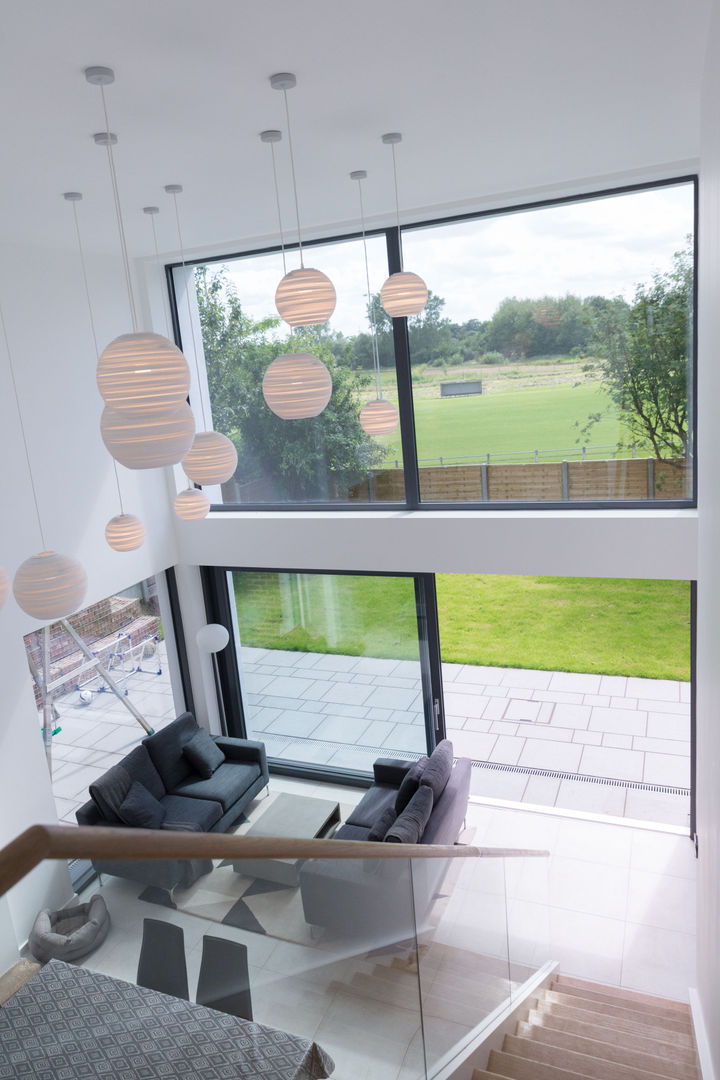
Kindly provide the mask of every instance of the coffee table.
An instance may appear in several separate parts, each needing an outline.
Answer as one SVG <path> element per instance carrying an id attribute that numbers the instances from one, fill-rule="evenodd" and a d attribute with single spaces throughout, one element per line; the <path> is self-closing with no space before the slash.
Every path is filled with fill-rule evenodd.
<path id="1" fill-rule="evenodd" d="M 323 799 L 281 792 L 258 820 L 244 835 L 250 836 L 309 839 L 327 837 L 340 822 L 340 804 Z M 233 868 L 236 873 L 263 879 L 291 887 L 299 885 L 299 871 L 304 859 L 247 859 L 233 860 Z"/>

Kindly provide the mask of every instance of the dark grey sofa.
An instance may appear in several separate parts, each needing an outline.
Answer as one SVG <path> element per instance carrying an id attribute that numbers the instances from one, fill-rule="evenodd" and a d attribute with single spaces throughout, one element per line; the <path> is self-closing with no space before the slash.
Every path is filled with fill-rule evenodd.
<path id="1" fill-rule="evenodd" d="M 128 827 L 116 812 L 134 781 L 138 781 L 158 801 L 167 814 L 160 829 L 175 831 L 225 832 L 238 820 L 245 808 L 269 782 L 269 772 L 263 743 L 226 737 L 214 737 L 214 741 L 227 759 L 205 780 L 192 770 L 183 748 L 200 730 L 192 714 L 184 713 L 165 728 L 146 738 L 129 754 L 99 778 L 90 788 L 91 799 L 76 811 L 77 823 L 84 826 Z M 93 860 L 94 870 L 155 886 L 170 893 L 175 886 L 186 887 L 213 868 L 210 860 Z"/>
<path id="2" fill-rule="evenodd" d="M 362 934 L 370 944 L 411 937 L 429 913 L 434 898 L 440 889 L 449 862 L 443 859 L 415 859 L 412 865 L 412 882 L 409 860 L 319 860 L 306 862 L 299 873 L 304 916 L 308 923 L 345 933 Z M 394 804 L 402 781 L 415 762 L 380 758 L 374 765 L 375 781 L 347 821 L 334 835 L 334 839 L 367 841 L 372 827 L 388 807 Z M 450 845 L 456 843 L 467 809 L 470 785 L 471 763 L 468 758 L 455 759 L 446 786 L 434 802 L 431 814 L 419 841 L 423 844 Z"/>

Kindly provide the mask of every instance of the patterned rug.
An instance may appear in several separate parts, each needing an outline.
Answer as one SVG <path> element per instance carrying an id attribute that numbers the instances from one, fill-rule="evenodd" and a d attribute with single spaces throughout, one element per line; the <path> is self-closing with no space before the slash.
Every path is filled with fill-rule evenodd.
<path id="1" fill-rule="evenodd" d="M 247 931 L 314 948 L 336 949 L 339 939 L 335 932 L 310 927 L 305 921 L 299 887 L 283 885 L 234 872 L 231 860 L 216 861 L 213 871 L 185 890 L 175 889 L 174 897 L 177 910 L 208 920 L 236 927 Z M 233 831 L 237 836 L 246 833 L 270 807 L 278 793 L 274 793 L 261 801 Z M 440 920 L 444 906 L 443 902 L 452 890 L 456 860 L 445 879 L 442 892 L 433 906 L 433 923 Z M 147 889 L 139 898 L 150 902 L 159 902 L 155 890 Z M 341 820 L 345 821 L 352 811 L 352 806 L 340 804 Z M 471 843 L 474 830 L 466 830 L 459 839 L 464 844 Z"/>

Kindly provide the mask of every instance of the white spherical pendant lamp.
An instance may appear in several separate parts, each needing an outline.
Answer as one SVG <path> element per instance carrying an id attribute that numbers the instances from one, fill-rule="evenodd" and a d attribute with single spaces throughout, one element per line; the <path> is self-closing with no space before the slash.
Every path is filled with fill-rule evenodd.
<path id="1" fill-rule="evenodd" d="M 399 419 L 398 411 L 393 403 L 383 398 L 369 401 L 361 410 L 359 415 L 360 423 L 366 433 L 372 436 L 378 436 L 390 433 L 398 427 Z"/>
<path id="2" fill-rule="evenodd" d="M 404 271 L 392 274 L 383 284 L 380 295 L 381 304 L 386 313 L 392 317 L 405 317 L 415 315 L 421 312 L 427 304 L 428 296 L 428 290 L 424 280 L 415 273 Z"/>
<path id="3" fill-rule="evenodd" d="M 237 451 L 230 439 L 218 432 L 211 431 L 196 433 L 192 446 L 182 461 L 183 470 L 191 481 L 204 486 L 222 484 L 231 478 L 236 470 L 238 458 Z"/>
<path id="4" fill-rule="evenodd" d="M 53 551 L 44 551 L 30 557 L 21 564 L 14 577 L 13 590 L 16 601 L 23 611 L 35 618 L 45 621 L 59 619 L 72 613 L 82 604 L 87 588 L 87 575 L 81 564 L 76 560 Z"/>
<path id="5" fill-rule="evenodd" d="M 192 522 L 205 518 L 210 510 L 210 500 L 204 492 L 196 488 L 188 488 L 178 494 L 174 502 L 174 509 L 178 517 L 185 521 Z"/>
<path id="6" fill-rule="evenodd" d="M 10 580 L 6 570 L 0 566 L 0 609 L 3 607 L 9 594 L 10 586 Z"/>
<path id="7" fill-rule="evenodd" d="M 190 377 L 188 365 L 182 352 L 164 336 L 150 332 L 125 333 L 112 341 L 101 354 L 97 367 L 97 385 L 103 399 L 107 405 L 129 416 L 163 415 L 175 412 L 186 399 L 189 391 Z"/>
<path id="8" fill-rule="evenodd" d="M 156 468 L 176 464 L 184 458 L 192 444 L 195 431 L 195 423 L 191 408 L 184 402 L 179 409 L 167 415 L 151 415 L 143 418 L 133 419 L 116 410 L 106 406 L 101 419 L 101 433 L 105 446 L 113 458 L 130 469 L 137 470 Z"/>
<path id="9" fill-rule="evenodd" d="M 326 323 L 333 314 L 336 304 L 336 291 L 330 279 L 318 269 L 303 268 L 291 271 L 285 275 L 278 285 L 275 296 L 276 307 L 282 319 L 292 327 L 299 327 Z"/>
<path id="10" fill-rule="evenodd" d="M 143 544 L 146 535 L 143 523 L 134 515 L 122 513 L 111 518 L 106 527 L 105 532 L 106 541 L 110 547 L 119 552 L 126 552 L 135 550 Z"/>
<path id="11" fill-rule="evenodd" d="M 264 398 L 271 411 L 283 419 L 304 419 L 319 415 L 328 404 L 332 391 L 332 380 L 328 369 L 317 357 L 307 353 L 292 353 L 282 355 L 273 360 L 265 372 L 262 388 Z"/>

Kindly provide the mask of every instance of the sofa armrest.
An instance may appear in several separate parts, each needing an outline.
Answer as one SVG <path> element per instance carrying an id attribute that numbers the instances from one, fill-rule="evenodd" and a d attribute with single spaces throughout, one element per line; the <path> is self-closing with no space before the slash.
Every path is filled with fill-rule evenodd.
<path id="1" fill-rule="evenodd" d="M 219 749 L 223 751 L 228 761 L 245 762 L 255 762 L 260 765 L 262 773 L 268 776 L 268 769 L 264 742 L 247 740 L 223 736 L 217 736 L 215 741 Z"/>
<path id="2" fill-rule="evenodd" d="M 387 758 L 380 758 L 375 761 L 373 767 L 374 775 L 374 779 L 376 783 L 394 786 L 400 786 L 407 772 L 416 762 L 412 760 L 403 760 Z"/>

